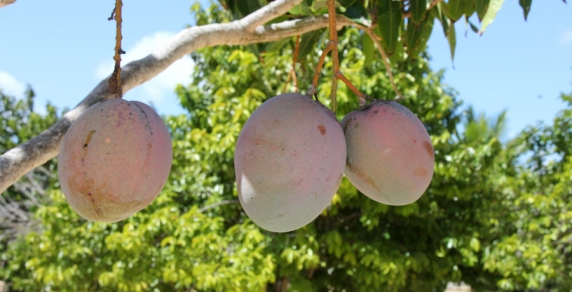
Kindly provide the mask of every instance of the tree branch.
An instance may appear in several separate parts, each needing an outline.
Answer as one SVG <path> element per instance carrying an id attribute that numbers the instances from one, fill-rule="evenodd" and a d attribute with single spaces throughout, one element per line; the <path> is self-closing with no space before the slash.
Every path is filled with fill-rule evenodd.
<path id="1" fill-rule="evenodd" d="M 15 0 L 0 0 L 0 8 L 1 8 L 14 3 L 17 1 Z"/>
<path id="2" fill-rule="evenodd" d="M 192 27 L 181 31 L 163 47 L 151 54 L 141 59 L 129 63 L 123 67 L 121 77 L 121 88 L 124 93 L 151 79 L 163 71 L 176 61 L 198 49 L 221 45 L 244 45 L 263 42 L 272 42 L 286 37 L 290 37 L 323 28 L 328 27 L 328 20 L 326 16 L 297 19 L 269 25 L 256 27 L 253 32 L 249 30 L 253 23 L 260 23 L 271 19 L 288 10 L 302 0 L 277 0 L 250 15 L 240 20 L 228 23 L 214 24 Z M 0 156 L 0 193 L 4 191 L 26 173 L 43 164 L 58 154 L 61 141 L 70 125 L 74 121 L 93 104 L 110 99 L 114 97 L 109 90 L 106 77 L 72 110 L 68 112 L 46 131 L 24 143 L 6 152 Z M 346 18 L 340 16 L 337 20 L 338 29 L 352 23 Z"/>

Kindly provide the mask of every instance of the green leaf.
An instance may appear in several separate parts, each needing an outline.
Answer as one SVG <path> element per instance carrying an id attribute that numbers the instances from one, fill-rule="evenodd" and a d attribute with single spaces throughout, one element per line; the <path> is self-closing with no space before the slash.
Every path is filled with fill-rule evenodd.
<path id="1" fill-rule="evenodd" d="M 418 43 L 415 48 L 411 53 L 412 57 L 415 58 L 425 49 L 432 32 L 434 25 L 434 16 L 430 15 L 428 15 L 423 25 L 423 29 L 420 37 Z"/>
<path id="2" fill-rule="evenodd" d="M 300 42 L 300 48 L 297 61 L 301 60 L 309 54 L 315 47 L 321 35 L 324 31 L 324 29 L 320 30 L 318 30 L 310 32 L 307 33 L 302 35 Z"/>
<path id="3" fill-rule="evenodd" d="M 519 0 L 519 3 L 523 10 L 525 20 L 527 20 L 527 17 L 531 7 L 532 1 L 533 0 Z"/>
<path id="4" fill-rule="evenodd" d="M 247 45 L 246 47 L 248 50 L 249 51 L 253 53 L 257 58 L 260 58 L 260 51 L 258 50 L 258 46 L 255 44 L 249 44 L 251 45 Z"/>
<path id="5" fill-rule="evenodd" d="M 479 30 L 477 26 L 472 23 L 473 22 L 468 21 L 470 27 L 473 32 L 478 33 L 478 29 Z"/>
<path id="6" fill-rule="evenodd" d="M 298 16 L 308 16 L 312 15 L 312 14 L 306 1 L 302 1 L 301 3 L 295 6 L 289 10 L 289 13 Z"/>
<path id="7" fill-rule="evenodd" d="M 476 10 L 476 5 L 475 0 L 465 0 L 464 3 L 465 3 L 464 12 L 464 13 L 467 19 L 468 18 L 474 14 Z"/>
<path id="8" fill-rule="evenodd" d="M 312 10 L 316 11 L 324 9 L 327 11 L 327 1 L 325 0 L 315 0 L 311 6 Z"/>
<path id="9" fill-rule="evenodd" d="M 448 5 L 449 18 L 454 22 L 458 20 L 463 15 L 465 6 L 465 0 L 449 0 L 447 7 Z"/>
<path id="10" fill-rule="evenodd" d="M 504 0 L 491 0 L 488 8 L 487 11 L 482 20 L 481 28 L 479 32 L 480 35 L 482 35 L 487 27 L 491 24 L 496 16 L 497 12 L 501 9 Z"/>
<path id="11" fill-rule="evenodd" d="M 431 10 L 433 16 L 439 20 L 443 29 L 445 36 L 447 36 L 448 31 L 450 22 L 449 19 L 443 11 L 445 6 L 441 6 L 445 3 L 438 3 L 435 7 L 435 8 Z"/>
<path id="12" fill-rule="evenodd" d="M 291 39 L 292 38 L 283 38 L 278 41 L 271 43 L 268 44 L 266 48 L 266 52 L 273 52 L 277 51 L 286 45 Z"/>
<path id="13" fill-rule="evenodd" d="M 475 2 L 476 11 L 478 16 L 479 20 L 482 20 L 484 17 L 488 9 L 489 4 L 491 0 L 474 0 Z"/>
<path id="14" fill-rule="evenodd" d="M 415 25 L 412 21 L 408 22 L 404 37 L 404 44 L 406 47 L 406 52 L 409 54 L 414 51 L 417 46 L 419 43 L 424 27 L 424 22 L 419 25 Z"/>
<path id="15" fill-rule="evenodd" d="M 336 1 L 344 7 L 348 7 L 352 5 L 357 1 L 355 0 L 338 0 Z"/>
<path id="16" fill-rule="evenodd" d="M 371 24 L 371 22 L 369 18 L 369 13 L 368 15 L 367 11 L 361 2 L 357 2 L 347 8 L 343 15 L 355 22 L 369 27 Z"/>
<path id="17" fill-rule="evenodd" d="M 426 0 L 410 0 L 410 4 L 411 18 L 410 18 L 413 22 L 414 24 L 418 25 L 424 20 L 426 11 L 427 11 L 427 5 Z"/>
<path id="18" fill-rule="evenodd" d="M 439 8 L 438 9 L 440 17 L 444 17 L 449 18 L 448 3 L 444 2 L 441 2 L 439 3 L 435 6 Z"/>
<path id="19" fill-rule="evenodd" d="M 447 34 L 447 38 L 450 48 L 451 56 L 451 60 L 454 60 L 456 45 L 456 33 L 454 23 L 450 23 Z"/>
<path id="20" fill-rule="evenodd" d="M 382 38 L 382 44 L 383 48 L 388 55 L 392 55 L 395 50 L 397 43 L 398 43 L 400 26 L 402 23 L 402 1 L 380 0 L 378 8 L 378 24 L 380 29 L 380 33 Z"/>
<path id="21" fill-rule="evenodd" d="M 362 51 L 365 57 L 364 66 L 370 66 L 374 57 L 374 43 L 370 36 L 368 34 L 364 33 L 363 32 L 362 39 Z"/>
<path id="22" fill-rule="evenodd" d="M 238 0 L 240 1 L 235 1 L 236 4 L 239 12 L 244 16 L 248 15 L 261 7 L 259 1 L 257 0 Z"/>

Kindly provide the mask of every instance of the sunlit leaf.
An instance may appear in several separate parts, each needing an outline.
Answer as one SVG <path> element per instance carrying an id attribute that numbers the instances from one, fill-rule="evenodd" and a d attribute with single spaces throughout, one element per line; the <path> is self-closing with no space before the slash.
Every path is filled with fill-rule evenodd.
<path id="1" fill-rule="evenodd" d="M 479 19 L 480 20 L 482 21 L 487 11 L 491 0 L 474 0 L 475 2 L 476 11 Z"/>
<path id="2" fill-rule="evenodd" d="M 501 9 L 502 5 L 504 2 L 504 0 L 491 0 L 488 8 L 487 11 L 482 20 L 481 27 L 479 34 L 483 34 L 485 30 L 493 21 L 496 16 L 497 12 Z"/>
<path id="3" fill-rule="evenodd" d="M 423 26 L 423 30 L 419 39 L 418 43 L 415 48 L 411 53 L 413 58 L 416 58 L 422 51 L 426 49 L 426 46 L 430 37 L 431 36 L 434 24 L 434 16 L 430 15 L 428 15 L 428 16 L 424 22 Z"/>
<path id="4" fill-rule="evenodd" d="M 448 15 L 449 17 L 453 22 L 458 20 L 464 13 L 465 5 L 466 5 L 465 0 L 450 0 L 447 5 L 448 9 Z"/>
<path id="5" fill-rule="evenodd" d="M 413 23 L 418 25 L 420 24 L 422 20 L 424 20 L 427 9 L 427 4 L 426 0 L 410 0 L 410 4 L 411 18 L 410 18 L 413 22 Z"/>
<path id="6" fill-rule="evenodd" d="M 475 0 L 464 0 L 465 5 L 464 8 L 464 13 L 466 18 L 468 18 L 474 14 L 476 10 L 476 5 Z"/>

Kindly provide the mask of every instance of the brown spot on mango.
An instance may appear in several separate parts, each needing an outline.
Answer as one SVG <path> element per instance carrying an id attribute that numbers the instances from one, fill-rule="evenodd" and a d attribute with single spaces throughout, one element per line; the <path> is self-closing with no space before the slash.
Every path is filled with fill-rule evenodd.
<path id="1" fill-rule="evenodd" d="M 325 127 L 323 126 L 325 125 L 319 125 L 318 124 L 317 129 L 320 131 L 321 135 L 325 135 L 326 133 L 327 132 Z"/>
<path id="2" fill-rule="evenodd" d="M 422 146 L 428 154 L 429 156 L 433 158 L 434 154 L 433 149 L 433 147 L 429 142 L 425 141 L 422 144 Z"/>
<path id="3" fill-rule="evenodd" d="M 413 171 L 414 175 L 418 176 L 423 177 L 427 176 L 428 172 L 425 168 L 418 168 Z"/>

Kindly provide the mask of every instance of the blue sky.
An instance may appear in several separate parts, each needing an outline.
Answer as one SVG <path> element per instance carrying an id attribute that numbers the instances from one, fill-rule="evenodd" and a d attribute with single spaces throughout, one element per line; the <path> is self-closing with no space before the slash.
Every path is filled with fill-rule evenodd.
<path id="1" fill-rule="evenodd" d="M 445 82 L 456 89 L 466 105 L 472 104 L 477 111 L 495 115 L 504 109 L 508 109 L 508 137 L 512 136 L 527 125 L 542 121 L 549 122 L 564 105 L 558 98 L 560 92 L 572 92 L 572 5 L 555 0 L 534 2 L 527 23 L 523 18 L 522 11 L 516 0 L 506 1 L 495 21 L 481 37 L 469 31 L 465 38 L 465 21 L 459 21 L 456 26 L 458 35 L 456 56 L 453 67 L 450 57 L 448 45 L 439 26 L 434 29 L 429 45 L 433 69 L 446 69 Z M 59 108 L 74 106 L 90 92 L 100 80 L 111 72 L 114 41 L 114 22 L 107 21 L 115 1 L 97 1 L 93 0 L 73 1 L 65 0 L 33 1 L 19 0 L 14 4 L 0 10 L 0 87 L 11 94 L 21 96 L 26 84 L 31 84 L 37 94 L 36 109 L 42 109 L 48 100 Z M 194 1 L 170 0 L 167 5 L 148 0 L 124 0 L 123 49 L 127 51 L 124 60 L 128 61 L 143 57 L 193 21 L 189 8 Z M 126 94 L 125 99 L 153 102 L 160 114 L 182 113 L 173 90 L 177 83 L 189 83 L 193 65 L 189 57 L 185 57 L 159 76 Z"/>

